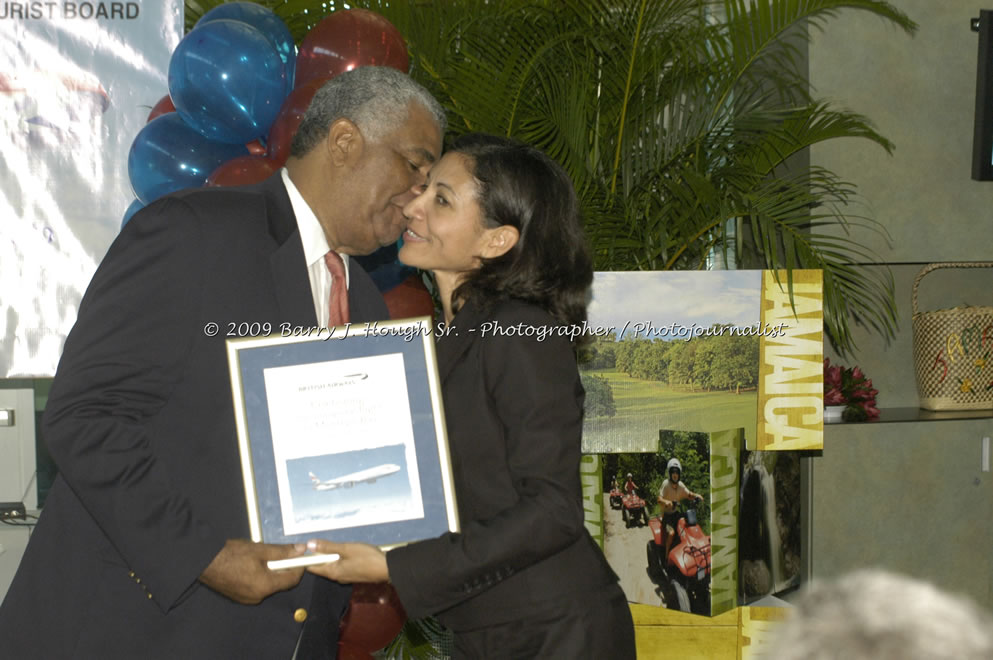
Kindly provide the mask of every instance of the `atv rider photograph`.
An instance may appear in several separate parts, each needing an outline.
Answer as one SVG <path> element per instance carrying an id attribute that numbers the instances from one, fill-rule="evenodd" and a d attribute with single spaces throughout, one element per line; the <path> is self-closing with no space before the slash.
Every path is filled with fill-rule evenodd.
<path id="1" fill-rule="evenodd" d="M 666 470 L 668 477 L 661 485 L 657 499 L 663 513 L 662 521 L 665 532 L 665 557 L 669 554 L 680 514 L 677 505 L 679 501 L 692 498 L 700 502 L 704 500 L 702 496 L 690 490 L 681 479 L 681 465 L 679 460 L 674 457 L 669 460 Z"/>
<path id="2" fill-rule="evenodd" d="M 624 486 L 624 494 L 631 494 L 635 493 L 638 489 L 638 485 L 634 482 L 632 473 L 626 473 L 626 480 Z"/>

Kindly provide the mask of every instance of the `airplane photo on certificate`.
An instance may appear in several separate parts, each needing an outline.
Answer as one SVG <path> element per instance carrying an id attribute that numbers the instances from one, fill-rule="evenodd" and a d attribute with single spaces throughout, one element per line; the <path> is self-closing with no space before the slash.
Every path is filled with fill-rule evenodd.
<path id="1" fill-rule="evenodd" d="M 326 530 L 416 518 L 421 514 L 420 508 L 414 500 L 407 469 L 406 448 L 402 443 L 379 447 L 297 458 L 287 461 L 292 519 L 283 521 L 290 529 Z"/>
<path id="2" fill-rule="evenodd" d="M 312 472 L 309 473 L 310 478 L 314 489 L 320 491 L 327 490 L 331 490 L 342 487 L 350 488 L 357 483 L 374 483 L 378 478 L 385 477 L 400 471 L 400 466 L 393 464 L 384 464 L 373 468 L 352 473 L 336 478 L 323 481 Z"/>

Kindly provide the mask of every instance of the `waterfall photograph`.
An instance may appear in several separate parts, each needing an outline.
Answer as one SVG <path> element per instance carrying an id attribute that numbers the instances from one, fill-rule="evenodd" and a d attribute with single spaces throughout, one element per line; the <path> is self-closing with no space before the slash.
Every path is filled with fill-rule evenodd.
<path id="1" fill-rule="evenodd" d="M 741 461 L 738 550 L 739 574 L 739 604 L 746 605 L 766 596 L 781 593 L 799 585 L 801 554 L 801 507 L 800 454 L 796 452 L 743 451 Z"/>

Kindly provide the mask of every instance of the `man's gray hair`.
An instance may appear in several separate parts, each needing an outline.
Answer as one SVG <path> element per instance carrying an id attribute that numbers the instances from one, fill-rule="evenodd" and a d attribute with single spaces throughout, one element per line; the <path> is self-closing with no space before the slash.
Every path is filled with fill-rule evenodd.
<path id="1" fill-rule="evenodd" d="M 391 67 L 373 66 L 362 66 L 335 76 L 317 91 L 299 126 L 291 144 L 291 155 L 297 157 L 305 155 L 327 136 L 331 123 L 344 117 L 357 125 L 364 138 L 376 141 L 401 126 L 408 116 L 410 103 L 420 103 L 435 119 L 443 136 L 447 126 L 445 112 L 435 98 L 423 87 L 407 75 Z"/>
<path id="2" fill-rule="evenodd" d="M 773 638 L 771 646 L 762 646 L 762 657 L 778 660 L 889 660 L 988 660 L 993 657 L 993 621 L 988 613 L 966 598 L 945 592 L 930 584 L 908 577 L 879 570 L 861 570 L 832 581 L 816 582 L 798 599 L 787 620 L 771 631 Z"/>

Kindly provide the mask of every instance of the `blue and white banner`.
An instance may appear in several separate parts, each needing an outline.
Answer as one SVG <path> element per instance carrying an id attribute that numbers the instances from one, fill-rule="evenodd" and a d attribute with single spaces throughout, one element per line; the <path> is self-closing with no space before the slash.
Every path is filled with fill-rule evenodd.
<path id="1" fill-rule="evenodd" d="M 167 93 L 167 73 L 170 56 L 183 35 L 183 0 L 138 0 L 127 2 L 0 2 L 0 130 L 5 142 L 0 157 L 0 377 L 46 377 L 54 374 L 66 335 L 75 321 L 80 299 L 96 267 L 119 230 L 126 210 L 134 199 L 127 173 L 127 155 L 134 137 L 145 124 L 151 107 Z"/>

